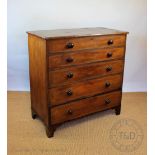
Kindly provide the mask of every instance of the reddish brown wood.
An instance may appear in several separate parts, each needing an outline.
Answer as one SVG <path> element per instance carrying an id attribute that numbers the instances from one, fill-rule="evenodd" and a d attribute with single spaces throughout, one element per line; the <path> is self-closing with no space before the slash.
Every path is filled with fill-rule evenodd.
<path id="1" fill-rule="evenodd" d="M 61 123 L 82 117 L 90 114 L 108 109 L 115 109 L 116 116 L 120 114 L 121 107 L 121 103 L 123 75 L 124 62 L 126 42 L 126 36 L 127 32 L 123 32 L 104 28 L 87 28 L 85 29 L 62 30 L 42 31 L 38 31 L 28 32 L 30 78 L 31 96 L 31 101 L 32 117 L 34 120 L 37 116 L 42 120 L 46 127 L 46 133 L 48 137 L 52 137 L 57 126 Z"/>
<path id="2" fill-rule="evenodd" d="M 30 78 L 31 96 L 31 101 L 32 113 L 34 108 L 35 111 L 44 122 L 47 126 L 49 121 L 48 114 L 48 101 L 47 103 L 48 97 L 48 92 L 47 94 L 48 88 L 48 83 L 47 78 L 48 80 L 47 66 L 46 47 L 46 41 L 42 39 L 29 34 L 28 38 L 29 54 L 29 64 Z M 33 118 L 33 115 L 32 116 Z"/>
<path id="3" fill-rule="evenodd" d="M 104 61 L 107 60 L 111 60 L 124 58 L 124 51 L 125 51 L 124 47 L 120 47 L 118 48 L 114 48 L 98 49 L 84 50 L 72 52 L 66 52 L 61 54 L 53 55 L 49 56 L 49 68 L 51 69 L 65 67 L 69 66 L 73 66 L 81 64 L 89 63 L 94 62 Z M 67 61 L 68 59 L 72 59 L 72 61 Z M 113 54 L 110 56 L 108 56 L 108 54 Z"/>
<path id="4" fill-rule="evenodd" d="M 102 78 L 89 80 L 76 83 L 72 84 L 70 84 L 62 86 L 58 86 L 54 88 L 49 89 L 49 101 L 53 107 L 54 104 L 55 105 L 63 104 L 63 103 L 77 99 L 94 95 L 96 94 L 108 92 L 114 90 L 121 88 L 122 78 L 121 73 L 120 75 L 116 75 L 104 77 Z M 106 83 L 110 83 L 110 86 L 106 86 Z M 72 92 L 72 94 L 70 95 L 66 92 Z"/>
<path id="5" fill-rule="evenodd" d="M 64 83 L 67 83 L 76 82 L 80 80 L 89 79 L 96 77 L 97 77 L 114 74 L 123 72 L 124 62 L 123 60 L 115 60 L 117 61 L 104 62 L 88 64 L 74 67 L 67 67 L 64 69 L 58 69 L 54 71 L 50 71 L 49 74 L 49 84 L 50 86 L 61 85 Z"/>
<path id="6" fill-rule="evenodd" d="M 91 97 L 86 99 L 75 101 L 71 103 L 55 107 L 51 109 L 51 123 L 54 124 L 60 123 L 77 118 L 90 114 L 96 112 L 108 109 L 114 107 L 118 106 L 120 104 L 121 100 L 121 93 L 120 91 L 116 91 L 116 92 L 109 93 L 104 95 L 94 96 L 96 97 Z M 107 98 L 109 101 L 110 99 L 110 103 L 106 103 Z"/>
<path id="7" fill-rule="evenodd" d="M 47 50 L 49 53 L 53 53 L 66 51 L 73 51 L 83 49 L 100 48 L 107 47 L 120 46 L 124 46 L 125 44 L 125 35 L 109 35 L 107 36 L 88 37 L 84 37 L 74 38 L 58 39 L 52 40 L 47 40 Z M 68 43 L 71 43 L 75 46 L 72 48 L 68 48 L 67 45 Z M 108 41 L 113 40 L 113 43 L 111 44 L 108 43 L 110 42 Z"/>

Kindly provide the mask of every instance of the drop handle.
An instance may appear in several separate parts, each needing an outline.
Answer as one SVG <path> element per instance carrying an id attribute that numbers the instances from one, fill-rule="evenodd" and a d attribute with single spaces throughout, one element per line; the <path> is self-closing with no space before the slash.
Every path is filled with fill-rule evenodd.
<path id="1" fill-rule="evenodd" d="M 105 104 L 110 104 L 111 102 L 111 100 L 109 99 L 105 99 Z"/>
<path id="2" fill-rule="evenodd" d="M 109 40 L 108 40 L 107 44 L 110 45 L 111 45 L 113 44 L 113 40 L 111 39 Z"/>
<path id="3" fill-rule="evenodd" d="M 73 73 L 69 72 L 67 75 L 67 78 L 72 78 L 73 77 Z"/>
<path id="4" fill-rule="evenodd" d="M 108 72 L 112 70 L 112 67 L 111 66 L 107 66 L 106 69 L 107 73 Z"/>
<path id="5" fill-rule="evenodd" d="M 110 87 L 111 83 L 110 82 L 106 82 L 105 85 L 105 87 Z"/>
<path id="6" fill-rule="evenodd" d="M 66 59 L 66 62 L 70 63 L 73 62 L 73 58 L 70 57 Z"/>
<path id="7" fill-rule="evenodd" d="M 74 46 L 74 44 L 70 42 L 66 44 L 66 47 L 69 48 L 73 48 Z"/>
<path id="8" fill-rule="evenodd" d="M 68 96 L 71 96 L 73 94 L 72 90 L 68 89 L 70 90 L 66 90 L 68 91 L 66 92 Z"/>
<path id="9" fill-rule="evenodd" d="M 73 113 L 73 111 L 72 110 L 68 110 L 67 113 L 67 114 L 72 115 Z"/>

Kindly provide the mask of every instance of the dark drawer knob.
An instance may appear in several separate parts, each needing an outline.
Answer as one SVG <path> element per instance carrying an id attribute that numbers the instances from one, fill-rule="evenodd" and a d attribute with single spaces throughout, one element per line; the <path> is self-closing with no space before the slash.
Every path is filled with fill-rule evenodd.
<path id="1" fill-rule="evenodd" d="M 110 104 L 111 102 L 111 100 L 109 99 L 105 99 L 105 104 Z"/>
<path id="2" fill-rule="evenodd" d="M 69 48 L 73 48 L 74 46 L 74 44 L 70 42 L 68 43 L 67 43 L 66 47 Z"/>
<path id="3" fill-rule="evenodd" d="M 108 72 L 112 70 L 112 68 L 113 67 L 109 66 L 107 67 L 106 68 L 107 73 Z"/>
<path id="4" fill-rule="evenodd" d="M 108 40 L 107 44 L 110 45 L 114 44 L 113 43 L 113 40 Z"/>
<path id="5" fill-rule="evenodd" d="M 107 57 L 112 57 L 112 52 L 108 52 L 107 55 Z"/>
<path id="6" fill-rule="evenodd" d="M 72 110 L 68 110 L 67 112 L 70 116 L 71 114 L 72 116 L 73 112 Z"/>
<path id="7" fill-rule="evenodd" d="M 105 85 L 105 87 L 109 87 L 111 85 L 110 82 L 106 82 Z"/>
<path id="8" fill-rule="evenodd" d="M 73 62 L 73 58 L 70 57 L 65 60 L 69 63 Z"/>
<path id="9" fill-rule="evenodd" d="M 73 72 L 72 74 L 71 72 L 67 74 L 67 78 L 72 78 L 73 76 Z"/>
<path id="10" fill-rule="evenodd" d="M 71 96 L 73 94 L 72 90 L 69 90 L 66 92 L 68 96 Z"/>

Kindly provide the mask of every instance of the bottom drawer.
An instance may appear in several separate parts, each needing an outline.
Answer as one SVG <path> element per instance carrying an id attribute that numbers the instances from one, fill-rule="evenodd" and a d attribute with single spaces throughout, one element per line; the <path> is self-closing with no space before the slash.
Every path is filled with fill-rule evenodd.
<path id="1" fill-rule="evenodd" d="M 55 107 L 51 109 L 51 123 L 54 124 L 62 123 L 63 122 L 81 117 L 95 112 L 105 110 L 110 108 L 115 107 L 121 103 L 121 92 L 119 91 L 114 91 L 116 92 L 109 93 L 102 95 L 97 96 L 72 102 L 67 104 Z"/>

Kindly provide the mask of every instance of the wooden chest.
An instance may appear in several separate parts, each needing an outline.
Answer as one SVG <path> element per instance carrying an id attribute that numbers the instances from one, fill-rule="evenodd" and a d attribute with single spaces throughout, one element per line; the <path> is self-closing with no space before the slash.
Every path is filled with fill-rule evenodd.
<path id="1" fill-rule="evenodd" d="M 46 127 L 46 132 L 48 137 L 52 137 L 57 126 L 64 122 L 72 120 L 94 113 L 110 109 L 114 109 L 116 114 L 120 114 L 121 104 L 124 63 L 126 44 L 126 40 L 127 32 L 103 28 L 82 28 L 80 29 L 48 30 L 28 32 L 29 60 L 30 79 L 31 97 L 31 102 L 32 118 L 36 118 L 37 115 L 42 120 Z"/>

